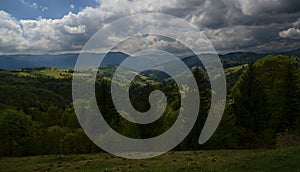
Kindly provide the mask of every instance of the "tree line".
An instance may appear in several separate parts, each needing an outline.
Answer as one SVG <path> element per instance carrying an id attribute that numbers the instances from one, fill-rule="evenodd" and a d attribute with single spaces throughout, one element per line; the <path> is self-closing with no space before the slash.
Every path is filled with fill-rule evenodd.
<path id="1" fill-rule="evenodd" d="M 282 145 L 293 145 L 298 144 L 300 129 L 300 65 L 299 58 L 284 56 L 268 56 L 248 65 L 240 75 L 234 85 L 229 90 L 225 111 L 222 121 L 213 137 L 205 145 L 198 145 L 198 138 L 209 111 L 211 90 L 205 71 L 200 67 L 196 67 L 192 70 L 200 92 L 201 105 L 198 118 L 190 134 L 174 150 L 222 149 L 271 148 Z M 90 141 L 81 128 L 74 111 L 71 96 L 71 78 L 57 79 L 46 77 L 30 78 L 11 75 L 1 71 L 0 76 L 0 156 L 9 156 L 37 155 L 50 154 L 67 154 L 101 152 L 99 148 Z M 150 107 L 148 100 L 149 94 L 154 90 L 161 90 L 167 97 L 168 104 L 164 113 L 157 121 L 148 125 L 141 125 L 132 123 L 122 118 L 115 109 L 110 95 L 110 79 L 99 77 L 96 83 L 96 96 L 99 108 L 108 124 L 119 133 L 134 138 L 148 138 L 160 135 L 171 127 L 177 118 L 180 108 L 180 95 L 177 84 L 170 79 L 157 81 L 158 85 L 142 85 L 140 79 L 133 83 L 130 88 L 131 102 L 138 111 L 147 111 Z"/>

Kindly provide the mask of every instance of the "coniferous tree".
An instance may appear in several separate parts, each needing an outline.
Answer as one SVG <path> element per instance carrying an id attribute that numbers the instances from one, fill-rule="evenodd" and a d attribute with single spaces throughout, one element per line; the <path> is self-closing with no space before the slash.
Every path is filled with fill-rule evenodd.
<path id="1" fill-rule="evenodd" d="M 260 80 L 256 76 L 254 64 L 250 64 L 246 70 L 242 75 L 237 83 L 233 89 L 234 112 L 237 118 L 238 124 L 248 129 L 257 133 L 262 130 L 265 126 L 263 121 L 266 120 L 264 116 L 265 110 L 264 111 L 265 105 L 265 97 L 263 93 L 264 91 L 261 84 Z"/>

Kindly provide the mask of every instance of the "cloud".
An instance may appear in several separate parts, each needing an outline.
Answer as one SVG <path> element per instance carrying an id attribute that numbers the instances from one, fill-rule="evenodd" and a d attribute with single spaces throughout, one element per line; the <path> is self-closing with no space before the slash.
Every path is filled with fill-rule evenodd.
<path id="1" fill-rule="evenodd" d="M 19 51 L 23 49 L 25 49 L 26 46 L 24 45 L 26 41 L 23 37 L 22 34 L 22 29 L 19 22 L 9 14 L 5 12 L 0 10 L 0 19 L 1 17 L 0 24 L 0 45 L 1 49 L 0 52 L 7 53 L 9 53 L 15 51 Z"/>
<path id="2" fill-rule="evenodd" d="M 39 9 L 43 12 L 49 9 L 48 8 L 48 7 L 40 5 L 39 4 L 35 2 L 31 4 L 27 2 L 24 0 L 20 0 L 20 1 L 22 4 L 32 8 Z"/>
<path id="3" fill-rule="evenodd" d="M 292 26 L 295 27 L 300 27 L 300 17 L 298 20 L 292 23 Z"/>
<path id="4" fill-rule="evenodd" d="M 86 33 L 86 26 L 84 25 L 80 25 L 73 27 L 72 27 L 65 25 L 64 28 L 68 33 L 73 34 L 79 34 Z"/>
<path id="5" fill-rule="evenodd" d="M 46 11 L 47 9 L 48 11 L 48 7 L 46 7 L 40 6 L 42 12 Z"/>
<path id="6" fill-rule="evenodd" d="M 72 3 L 70 6 L 71 9 L 75 9 L 75 7 Z"/>
<path id="7" fill-rule="evenodd" d="M 300 39 L 300 29 L 296 28 L 289 28 L 289 29 L 279 32 L 280 37 L 285 38 L 287 38 Z"/>
<path id="8" fill-rule="evenodd" d="M 31 6 L 31 7 L 35 8 L 39 8 L 38 7 L 37 3 L 33 3 Z"/>
<path id="9" fill-rule="evenodd" d="M 37 8 L 37 3 L 35 3 L 31 4 L 27 2 L 24 0 L 20 0 L 20 2 L 24 5 L 34 8 Z"/>
<path id="10" fill-rule="evenodd" d="M 249 15 L 255 15 L 265 13 L 288 13 L 299 12 L 300 10 L 300 2 L 297 0 L 233 0 L 238 8 L 240 8 L 244 14 Z"/>
<path id="11" fill-rule="evenodd" d="M 110 37 L 110 39 L 116 39 L 111 41 L 116 42 L 121 42 L 112 50 L 115 51 L 121 51 L 128 54 L 133 54 L 146 49 L 158 49 L 166 51 L 170 53 L 173 53 L 177 55 L 186 55 L 187 52 L 190 53 L 192 52 L 185 46 L 179 42 L 162 36 L 150 34 L 149 35 L 143 36 L 135 36 L 128 39 L 122 42 L 117 38 L 115 37 Z"/>
<path id="12" fill-rule="evenodd" d="M 214 29 L 224 27 L 230 27 L 240 25 L 254 26 L 257 25 L 267 25 L 277 23 L 290 23 L 295 21 L 299 19 L 300 15 L 295 8 L 295 0 L 288 0 L 284 1 L 280 0 L 206 0 L 203 4 L 197 7 L 197 10 L 191 11 L 190 22 L 198 26 L 202 29 L 206 28 L 210 28 Z M 298 0 L 296 3 L 298 4 Z"/>
<path id="13" fill-rule="evenodd" d="M 173 15 L 184 19 L 196 26 L 206 34 L 218 51 L 246 50 L 265 51 L 273 51 L 284 47 L 290 49 L 299 46 L 299 40 L 295 39 L 299 37 L 300 17 L 300 1 L 296 0 L 184 0 L 150 0 L 96 0 L 99 4 L 97 8 L 87 7 L 76 14 L 70 12 L 60 19 L 50 19 L 22 20 L 18 21 L 6 12 L 1 11 L 0 16 L 2 20 L 0 21 L 1 37 L 0 52 L 9 53 L 57 53 L 71 51 L 79 51 L 89 38 L 100 29 L 118 19 L 129 15 L 152 12 Z M 134 46 L 165 47 L 176 47 L 175 43 L 164 40 L 158 39 L 158 41 L 135 43 L 131 40 Z M 122 39 L 121 36 L 112 35 L 109 39 L 103 41 L 107 44 L 112 44 Z M 40 10 L 47 10 L 47 7 L 41 7 L 37 4 Z M 32 6 L 34 4 L 28 4 L 25 0 L 21 0 L 22 3 Z M 123 28 L 118 28 L 128 32 L 130 31 Z M 179 32 L 175 27 L 173 30 Z M 287 41 L 287 38 L 294 38 Z"/>

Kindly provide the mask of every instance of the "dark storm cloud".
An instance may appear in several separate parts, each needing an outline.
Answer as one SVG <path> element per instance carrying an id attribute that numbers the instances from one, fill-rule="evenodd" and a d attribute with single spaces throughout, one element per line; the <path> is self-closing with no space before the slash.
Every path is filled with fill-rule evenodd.
<path id="1" fill-rule="evenodd" d="M 197 10 L 194 10 L 190 22 L 196 25 L 201 29 L 205 30 L 207 35 L 211 39 L 217 50 L 221 51 L 240 50 L 238 49 L 261 51 L 275 51 L 284 46 L 288 47 L 288 49 L 298 48 L 299 44 L 298 40 L 286 40 L 286 38 L 292 37 L 294 38 L 298 36 L 299 26 L 295 26 L 300 17 L 300 1 L 294 0 L 216 0 L 207 0 L 204 4 L 199 5 Z M 267 44 L 275 46 L 272 48 Z"/>

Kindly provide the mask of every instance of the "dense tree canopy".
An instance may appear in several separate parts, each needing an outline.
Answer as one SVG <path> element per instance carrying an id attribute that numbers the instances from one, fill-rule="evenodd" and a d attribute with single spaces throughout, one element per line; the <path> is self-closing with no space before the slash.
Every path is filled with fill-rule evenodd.
<path id="1" fill-rule="evenodd" d="M 300 79 L 299 58 L 283 56 L 269 56 L 250 64 L 234 63 L 227 60 L 223 61 L 228 82 L 229 93 L 225 111 L 222 121 L 213 137 L 205 145 L 198 145 L 198 139 L 209 110 L 211 93 L 208 78 L 205 72 L 201 66 L 194 66 L 192 70 L 200 92 L 201 105 L 198 118 L 192 130 L 182 143 L 174 149 L 181 150 L 193 150 L 201 148 L 210 149 L 239 148 L 267 148 L 275 146 L 288 134 L 295 136 L 300 135 Z M 36 69 L 25 69 L 13 71 L 0 70 L 0 156 L 21 155 L 87 153 L 101 151 L 87 137 L 81 128 L 73 108 L 73 103 L 71 93 L 71 71 L 57 69 L 40 68 Z M 126 136 L 139 139 L 158 136 L 170 128 L 176 120 L 180 109 L 180 93 L 177 85 L 172 79 L 160 74 L 150 75 L 142 74 L 134 79 L 130 88 L 130 99 L 133 107 L 140 111 L 146 111 L 150 108 L 148 99 L 151 92 L 155 90 L 161 90 L 167 97 L 168 104 L 164 113 L 158 120 L 148 125 L 135 124 L 121 117 L 114 107 L 110 91 L 111 77 L 114 71 L 114 67 L 108 67 L 99 69 L 99 76 L 96 82 L 96 97 L 99 108 L 108 124 L 118 132 Z M 83 102 L 88 106 L 90 102 Z"/>

